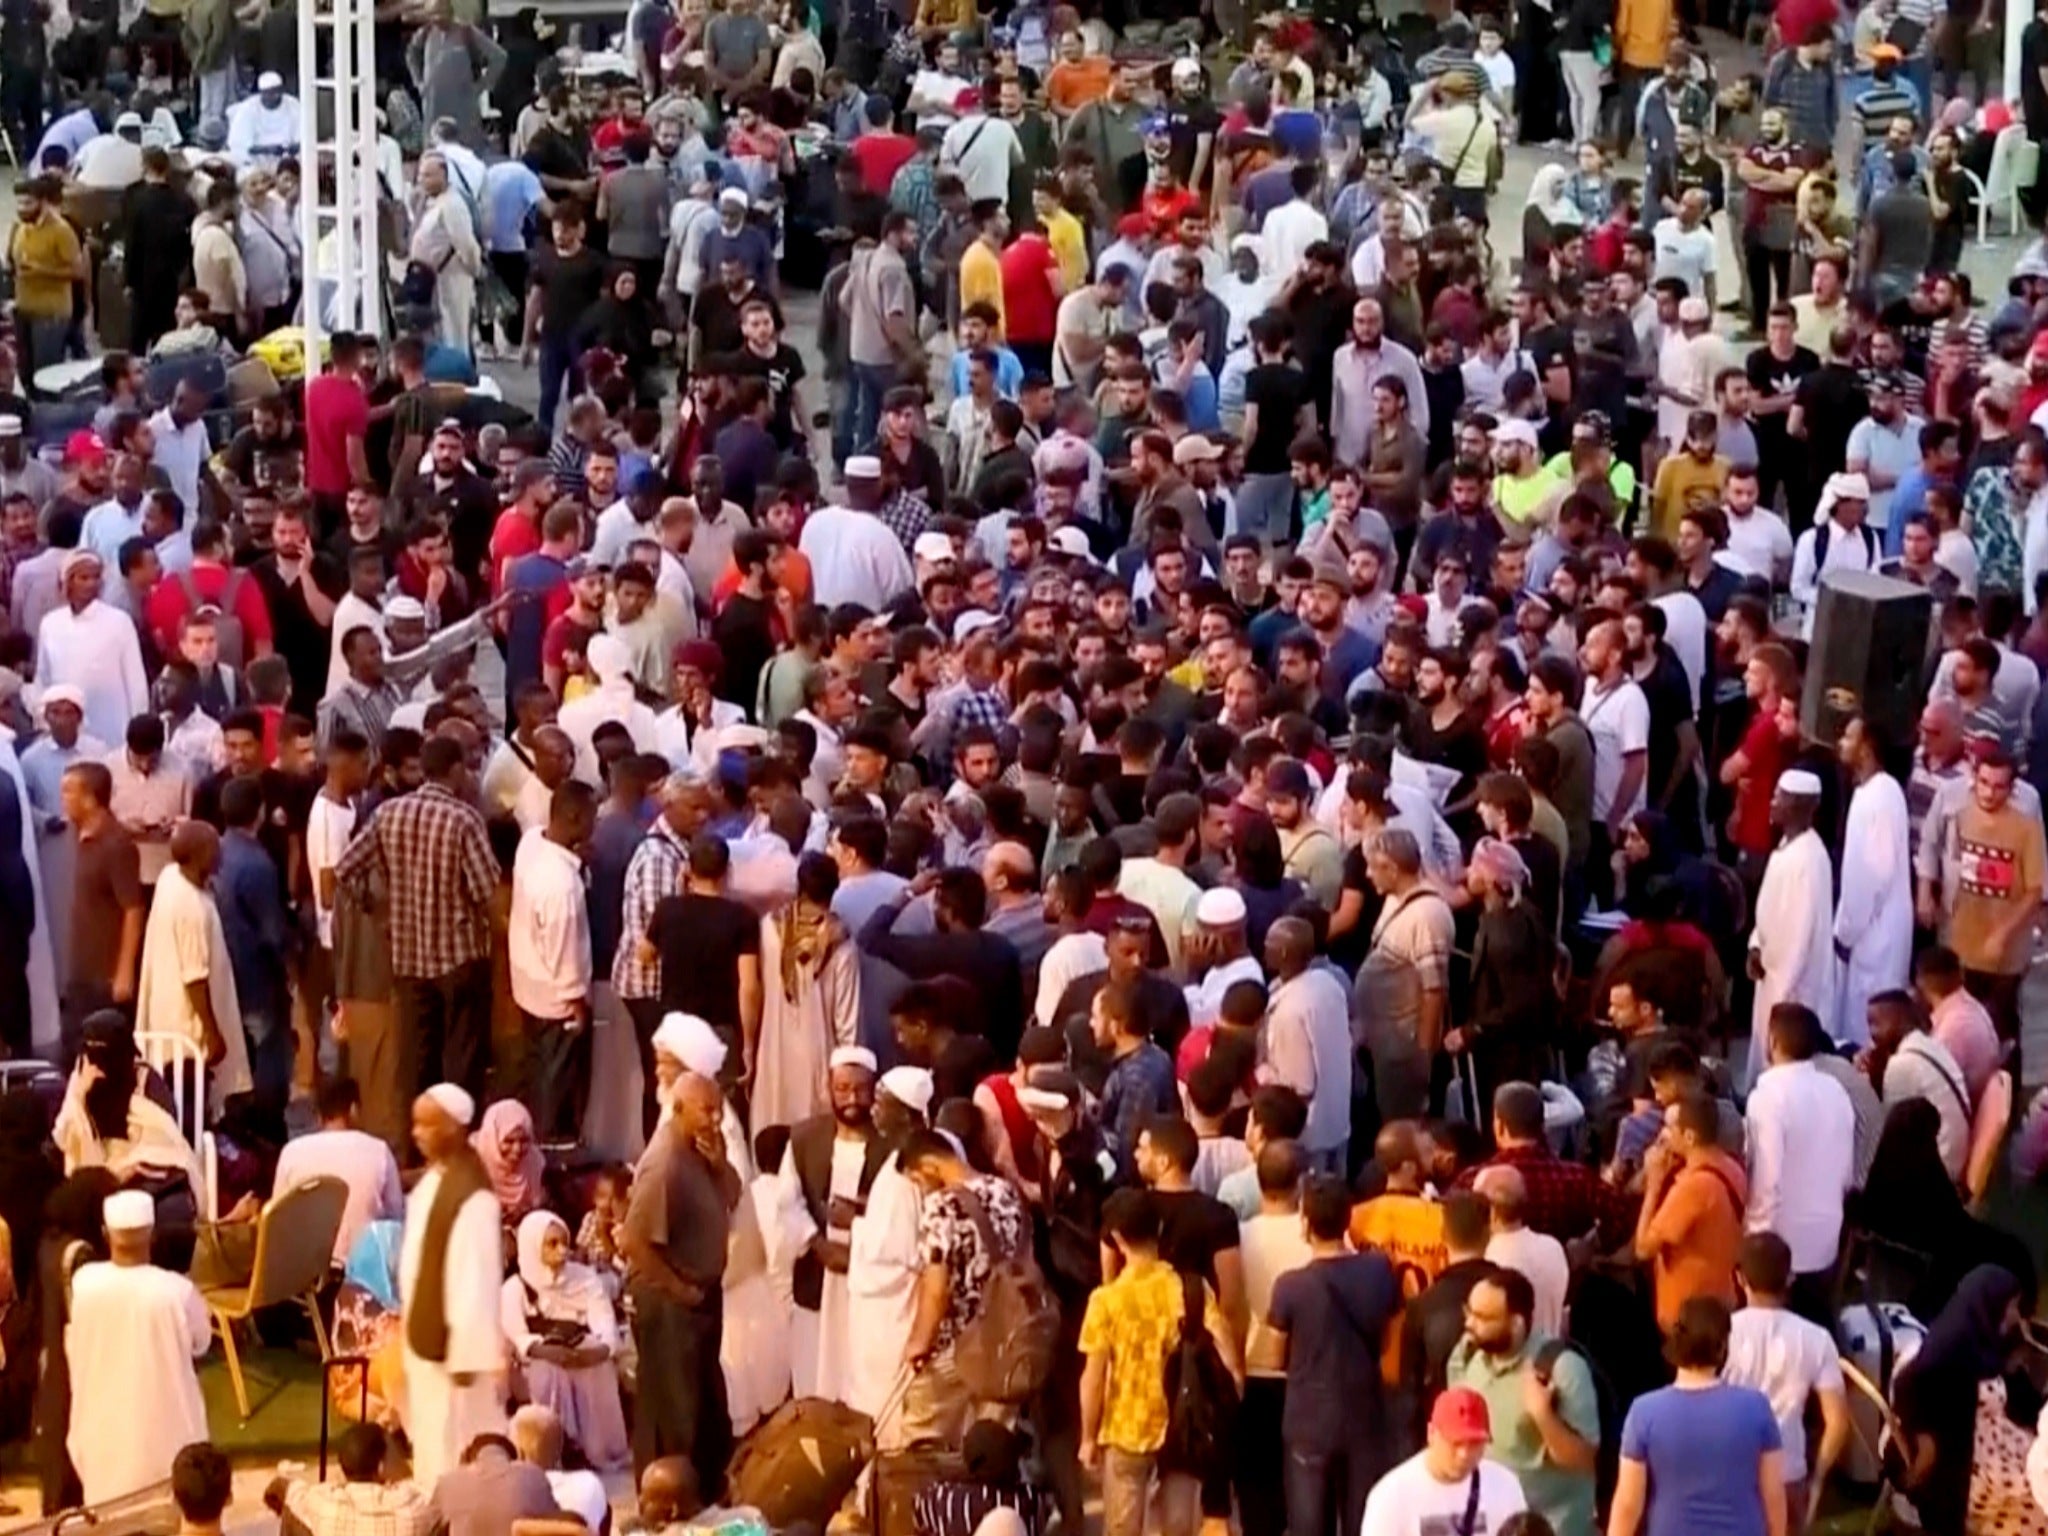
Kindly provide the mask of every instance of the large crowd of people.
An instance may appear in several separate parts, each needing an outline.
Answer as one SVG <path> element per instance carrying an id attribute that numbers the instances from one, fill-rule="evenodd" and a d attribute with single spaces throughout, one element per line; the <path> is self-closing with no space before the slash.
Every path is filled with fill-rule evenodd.
<path id="1" fill-rule="evenodd" d="M 1772 16 L 1643 0 L 1361 16 L 1104 5 L 634 0 L 617 48 L 443 0 L 379 26 L 379 205 L 391 323 L 304 342 L 348 264 L 298 216 L 334 169 L 302 131 L 294 8 L 216 0 L 95 10 L 0 0 L 0 116 L 21 152 L 0 392 L 0 1433 L 30 1441 L 44 1512 L 172 1494 L 188 1536 L 215 1536 L 234 1488 L 196 1372 L 254 1303 L 309 1300 L 341 1432 L 338 1479 L 280 1477 L 266 1501 L 308 1536 L 601 1536 L 628 1466 L 646 1529 L 820 1526 L 881 1536 L 1191 1535 L 1236 1521 L 1246 1536 L 1785 1536 L 1876 1483 L 1930 1536 L 2048 1531 L 2034 1258 L 1983 1202 L 2048 1162 L 2048 1108 L 2021 1094 L 2020 1001 L 2048 881 L 2048 241 L 1981 296 L 1959 269 L 1982 186 L 2047 130 L 2048 10 L 2024 29 L 2020 100 L 1997 100 L 2000 15 L 1920 0 L 1781 0 Z M 1928 635 L 1880 695 L 1830 588 L 1866 575 Z M 1538 166 L 1522 208 L 1500 193 L 1510 150 Z"/>

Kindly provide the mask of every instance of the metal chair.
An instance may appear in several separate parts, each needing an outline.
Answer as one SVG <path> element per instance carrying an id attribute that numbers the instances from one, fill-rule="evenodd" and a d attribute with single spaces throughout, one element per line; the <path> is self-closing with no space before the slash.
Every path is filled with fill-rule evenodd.
<path id="1" fill-rule="evenodd" d="M 1873 1441 L 1863 1420 L 1852 1413 L 1851 1418 L 1855 1433 L 1879 1467 L 1884 1467 L 1883 1449 L 1886 1442 L 1904 1449 L 1903 1431 L 1884 1392 L 1870 1376 L 1850 1360 L 1842 1359 L 1841 1370 L 1845 1381 L 1852 1392 L 1863 1397 L 1875 1409 L 1882 1431 Z M 1865 1526 L 1865 1536 L 1871 1536 L 1890 1509 L 1895 1487 L 1890 1473 L 1888 1469 L 1882 1472 L 1877 1495 Z"/>
<path id="2" fill-rule="evenodd" d="M 206 1129 L 206 1061 L 203 1047 L 186 1035 L 165 1031 L 137 1031 L 134 1042 L 140 1058 L 166 1082 L 172 1099 L 177 1127 L 196 1154 L 201 1168 L 200 1188 L 194 1191 L 202 1220 L 218 1221 L 218 1146 L 212 1133 Z"/>
<path id="3" fill-rule="evenodd" d="M 269 1201 L 258 1217 L 254 1260 L 248 1285 L 211 1287 L 202 1292 L 223 1345 L 240 1412 L 245 1422 L 251 1411 L 234 1328 L 264 1307 L 295 1302 L 308 1312 L 323 1363 L 330 1354 L 329 1339 L 316 1297 L 331 1268 L 332 1253 L 347 1203 L 347 1184 L 335 1177 L 307 1179 Z"/>
<path id="4" fill-rule="evenodd" d="M 1974 1209 L 1981 1205 L 1988 1190 L 2009 1130 L 2014 1107 L 2015 1087 L 2012 1071 L 2001 1069 L 1993 1074 L 1976 1106 L 1964 1179 L 1964 1192 L 1968 1204 Z"/>

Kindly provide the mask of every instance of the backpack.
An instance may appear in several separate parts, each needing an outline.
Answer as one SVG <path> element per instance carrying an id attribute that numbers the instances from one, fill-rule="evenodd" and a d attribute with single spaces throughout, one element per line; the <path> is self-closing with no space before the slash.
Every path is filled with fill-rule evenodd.
<path id="1" fill-rule="evenodd" d="M 1050 1373 L 1060 1322 L 1059 1303 L 1044 1278 L 1027 1241 L 1008 1257 L 1000 1254 L 984 1203 L 977 1192 L 963 1185 L 956 1191 L 992 1264 L 980 1312 L 961 1332 L 954 1344 L 955 1366 L 975 1400 L 1010 1404 L 1027 1402 L 1043 1388 Z"/>
<path id="2" fill-rule="evenodd" d="M 1238 1390 L 1206 1325 L 1204 1284 L 1199 1276 L 1183 1275 L 1184 1310 L 1178 1345 L 1165 1361 L 1165 1385 L 1169 1423 L 1157 1460 L 1160 1469 L 1205 1475 L 1231 1454 L 1232 1433 L 1239 1404 Z"/>
<path id="3" fill-rule="evenodd" d="M 243 667 L 245 634 L 236 605 L 236 600 L 245 572 L 239 568 L 230 570 L 219 604 L 211 604 L 202 596 L 189 569 L 176 572 L 176 578 L 188 602 L 188 612 L 196 614 L 204 607 L 216 607 L 215 624 L 220 665 L 239 672 Z"/>
<path id="4" fill-rule="evenodd" d="M 1532 1364 L 1539 1378 L 1549 1382 L 1556 1362 L 1562 1355 L 1573 1354 L 1584 1362 L 1595 1389 L 1599 1442 L 1596 1451 L 1596 1509 L 1607 1511 L 1618 1477 L 1623 1421 L 1623 1406 L 1612 1383 L 1584 1347 L 1568 1339 L 1550 1338 L 1540 1347 Z"/>

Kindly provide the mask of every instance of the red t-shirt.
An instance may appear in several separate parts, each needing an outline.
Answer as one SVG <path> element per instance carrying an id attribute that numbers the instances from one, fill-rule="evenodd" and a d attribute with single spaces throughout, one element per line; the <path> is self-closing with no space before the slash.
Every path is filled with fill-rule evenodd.
<path id="1" fill-rule="evenodd" d="M 332 374 L 322 374 L 308 382 L 304 391 L 306 452 L 305 475 L 307 489 L 314 494 L 342 496 L 352 483 L 345 443 L 349 437 L 366 438 L 369 424 L 367 397 L 358 379 Z"/>
<path id="2" fill-rule="evenodd" d="M 502 591 L 505 570 L 512 560 L 537 552 L 541 546 L 541 534 L 536 522 L 515 505 L 503 511 L 496 522 L 489 545 L 491 580 L 494 594 Z"/>
<path id="3" fill-rule="evenodd" d="M 573 642 L 577 651 L 584 652 L 589 640 L 601 631 L 579 621 L 565 610 L 549 622 L 543 636 L 542 647 L 543 668 L 564 668 L 565 654 Z M 563 596 L 566 604 L 568 589 L 565 583 L 558 590 Z M 545 600 L 551 607 L 556 593 L 550 592 Z"/>
<path id="4" fill-rule="evenodd" d="M 1058 270 L 1058 262 L 1047 239 L 1041 234 L 1024 234 L 1002 250 L 999 259 L 1004 304 L 1005 338 L 1012 343 L 1047 345 L 1054 341 L 1059 300 L 1050 279 Z"/>
<path id="5" fill-rule="evenodd" d="M 146 600 L 145 619 L 160 648 L 167 655 L 176 654 L 177 628 L 192 606 L 182 578 L 168 573 L 160 578 Z M 260 585 L 250 572 L 243 571 L 235 593 L 234 616 L 241 622 L 243 638 L 242 666 L 258 654 L 259 645 L 268 645 L 273 637 L 272 624 Z M 231 576 L 227 568 L 210 561 L 196 561 L 186 575 L 203 603 L 222 607 Z"/>
<path id="6" fill-rule="evenodd" d="M 1768 854 L 1774 842 L 1770 819 L 1770 805 L 1777 780 L 1789 757 L 1787 746 L 1779 734 L 1774 710 L 1758 712 L 1746 729 L 1738 747 L 1749 767 L 1737 786 L 1730 835 L 1737 848 L 1760 854 Z"/>
<path id="7" fill-rule="evenodd" d="M 912 136 L 891 132 L 863 134 L 855 139 L 846 151 L 860 169 L 864 189 L 877 195 L 887 196 L 897 171 L 915 154 L 916 142 Z"/>

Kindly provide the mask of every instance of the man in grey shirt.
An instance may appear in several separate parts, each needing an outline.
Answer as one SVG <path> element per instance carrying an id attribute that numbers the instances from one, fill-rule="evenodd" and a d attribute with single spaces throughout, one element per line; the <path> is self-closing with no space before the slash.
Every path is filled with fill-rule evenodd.
<path id="1" fill-rule="evenodd" d="M 503 1434 L 480 1435 L 463 1451 L 461 1464 L 443 1475 L 431 1493 L 431 1507 L 448 1536 L 505 1536 L 520 1519 L 558 1517 L 562 1514 L 543 1469 L 519 1459 L 513 1443 Z"/>
<path id="2" fill-rule="evenodd" d="M 756 10 L 756 0 L 734 0 L 729 9 L 711 16 L 705 31 L 706 64 L 716 88 L 727 100 L 767 82 L 774 53 L 767 25 Z"/>

